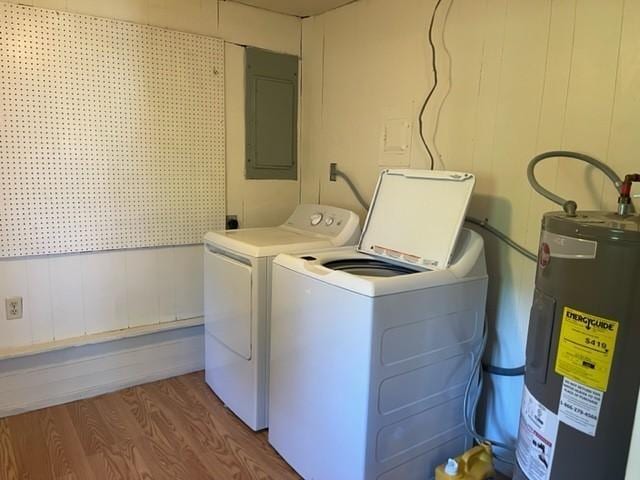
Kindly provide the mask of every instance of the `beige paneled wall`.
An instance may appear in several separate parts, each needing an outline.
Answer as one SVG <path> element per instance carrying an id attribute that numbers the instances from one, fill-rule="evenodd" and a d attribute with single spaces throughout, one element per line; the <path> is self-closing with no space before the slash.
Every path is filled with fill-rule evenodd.
<path id="1" fill-rule="evenodd" d="M 440 83 L 425 117 L 425 136 L 435 139 L 440 156 L 436 162 L 438 168 L 469 170 L 479 177 L 470 213 L 483 217 L 535 252 L 542 212 L 557 208 L 531 191 L 526 180 L 525 168 L 533 154 L 552 149 L 576 150 L 591 154 L 613 166 L 620 175 L 639 169 L 640 125 L 640 3 L 620 0 L 443 0 L 435 22 L 434 39 L 437 46 Z M 327 181 L 330 161 L 349 173 L 367 197 L 372 194 L 378 172 L 383 119 L 390 116 L 405 117 L 414 122 L 409 166 L 419 168 L 427 166 L 427 157 L 418 137 L 416 113 L 432 83 L 427 28 L 435 0 L 362 0 L 323 15 L 303 20 L 303 69 L 302 198 L 358 209 L 357 204 L 344 183 Z M 492 328 L 491 359 L 502 367 L 522 364 L 535 265 L 485 235 L 491 280 L 488 310 Z M 617 194 L 602 175 L 577 163 L 552 160 L 538 169 L 541 181 L 559 194 L 576 199 L 581 209 L 613 207 Z M 521 379 L 495 379 L 488 388 L 496 392 L 489 397 L 490 431 L 495 435 L 514 437 L 521 389 Z"/>
<path id="2" fill-rule="evenodd" d="M 11 349 L 108 331 L 162 323 L 201 316 L 203 312 L 202 255 L 200 246 L 185 246 L 5 260 L 0 260 L 0 356 Z M 225 77 L 227 156 L 227 212 L 238 214 L 243 226 L 255 226 L 280 223 L 292 212 L 299 200 L 299 181 L 262 182 L 244 181 L 244 49 L 233 42 L 296 55 L 300 54 L 300 20 L 295 17 L 281 15 L 231 2 L 212 0 L 19 0 L 20 4 L 147 24 L 221 38 L 227 41 Z M 24 300 L 24 316 L 21 320 L 5 321 L 4 297 L 21 296 Z"/>

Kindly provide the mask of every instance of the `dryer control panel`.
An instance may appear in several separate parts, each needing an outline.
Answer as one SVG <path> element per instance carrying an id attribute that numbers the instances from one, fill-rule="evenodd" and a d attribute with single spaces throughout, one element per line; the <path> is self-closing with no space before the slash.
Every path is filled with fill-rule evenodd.
<path id="1" fill-rule="evenodd" d="M 331 206 L 316 204 L 300 204 L 295 210 L 284 225 L 291 228 L 302 231 L 316 234 L 336 239 L 341 245 L 344 241 L 343 237 L 358 238 L 360 233 L 359 225 L 360 221 L 359 217 L 352 211 Z"/>

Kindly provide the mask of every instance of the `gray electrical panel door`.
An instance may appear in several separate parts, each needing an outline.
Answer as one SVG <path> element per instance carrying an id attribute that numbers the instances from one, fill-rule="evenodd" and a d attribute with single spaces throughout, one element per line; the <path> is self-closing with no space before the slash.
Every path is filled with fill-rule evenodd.
<path id="1" fill-rule="evenodd" d="M 255 48 L 246 48 L 246 179 L 297 179 L 297 116 L 298 94 L 298 57 L 275 53 Z"/>

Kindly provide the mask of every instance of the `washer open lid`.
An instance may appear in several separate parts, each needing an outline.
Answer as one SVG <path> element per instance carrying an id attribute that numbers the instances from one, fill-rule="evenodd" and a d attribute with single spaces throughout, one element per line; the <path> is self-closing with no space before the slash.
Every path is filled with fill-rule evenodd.
<path id="1" fill-rule="evenodd" d="M 446 269 L 449 265 L 466 212 L 476 179 L 472 174 L 459 172 L 403 169 L 397 170 L 385 170 L 381 172 L 358 246 L 360 252 L 411 266 L 440 270 Z"/>

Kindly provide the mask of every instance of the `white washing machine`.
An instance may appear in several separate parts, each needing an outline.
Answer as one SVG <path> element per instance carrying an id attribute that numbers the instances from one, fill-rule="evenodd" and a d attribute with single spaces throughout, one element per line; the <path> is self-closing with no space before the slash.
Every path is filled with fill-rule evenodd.
<path id="1" fill-rule="evenodd" d="M 306 479 L 323 480 L 401 479 L 405 480 L 433 478 L 435 467 L 472 446 L 463 424 L 463 394 L 482 341 L 487 285 L 483 240 L 476 232 L 461 228 L 475 179 L 470 174 L 438 171 L 390 170 L 382 171 L 358 247 L 343 248 L 297 255 L 279 255 L 273 262 L 271 361 L 270 366 L 269 441 L 291 466 Z"/>
<path id="2" fill-rule="evenodd" d="M 205 377 L 208 384 L 227 406 L 252 429 L 259 430 L 267 427 L 267 406 L 271 263 L 274 256 L 282 252 L 299 252 L 355 244 L 360 234 L 359 219 L 353 212 L 328 206 L 304 204 L 299 205 L 285 224 L 276 227 L 243 229 L 206 233 L 204 246 L 205 356 Z"/>

